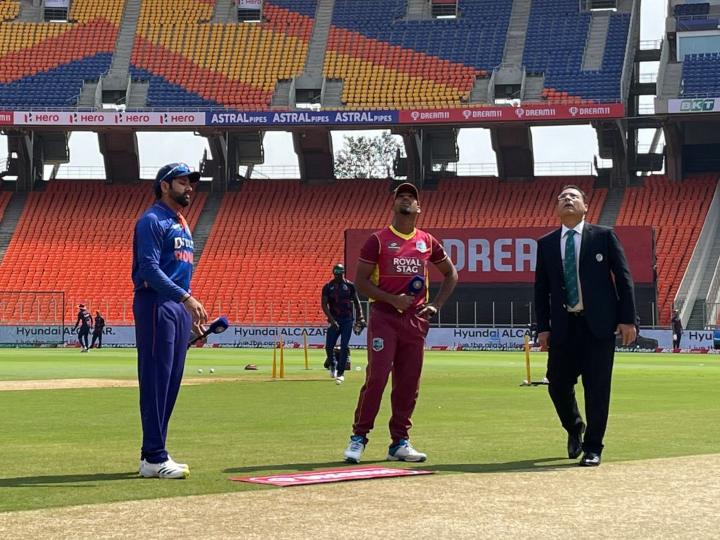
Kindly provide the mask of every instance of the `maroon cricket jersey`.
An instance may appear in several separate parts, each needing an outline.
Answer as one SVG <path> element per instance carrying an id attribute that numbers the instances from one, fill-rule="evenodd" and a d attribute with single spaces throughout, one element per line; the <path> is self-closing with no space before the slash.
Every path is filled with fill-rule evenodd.
<path id="1" fill-rule="evenodd" d="M 427 286 L 429 282 L 428 262 L 439 264 L 447 258 L 444 248 L 431 234 L 416 228 L 413 233 L 407 235 L 399 232 L 392 225 L 372 234 L 360 251 L 360 260 L 366 263 L 376 265 L 370 280 L 383 291 L 393 294 L 409 294 L 409 284 L 416 275 L 424 278 L 425 282 L 424 287 L 415 293 L 414 308 L 428 301 L 428 291 Z"/>

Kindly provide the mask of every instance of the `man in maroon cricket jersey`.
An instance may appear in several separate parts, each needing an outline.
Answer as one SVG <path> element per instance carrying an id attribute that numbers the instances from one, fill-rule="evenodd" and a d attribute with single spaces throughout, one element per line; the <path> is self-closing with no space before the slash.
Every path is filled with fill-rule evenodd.
<path id="1" fill-rule="evenodd" d="M 417 188 L 413 184 L 403 183 L 394 191 L 393 220 L 390 226 L 373 234 L 362 248 L 358 264 L 355 283 L 358 291 L 371 299 L 368 334 L 368 363 L 365 383 L 361 389 L 349 445 L 344 453 L 345 462 L 358 463 L 368 441 L 367 435 L 373 427 L 389 375 L 393 376 L 391 399 L 392 415 L 389 425 L 392 442 L 386 459 L 393 461 L 425 461 L 427 455 L 414 449 L 409 442 L 408 431 L 412 425 L 411 418 L 417 400 L 423 360 L 425 338 L 429 328 L 429 319 L 435 315 L 451 294 L 457 283 L 457 271 L 442 247 L 432 235 L 414 227 L 420 211 Z M 445 277 L 433 302 L 428 304 L 428 263 L 433 263 Z"/>

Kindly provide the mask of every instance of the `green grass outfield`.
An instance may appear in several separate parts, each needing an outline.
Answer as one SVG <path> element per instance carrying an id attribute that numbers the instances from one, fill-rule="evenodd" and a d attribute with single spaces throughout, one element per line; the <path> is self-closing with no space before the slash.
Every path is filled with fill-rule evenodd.
<path id="1" fill-rule="evenodd" d="M 287 351 L 287 378 L 281 382 L 270 380 L 271 350 L 193 349 L 189 354 L 185 377 L 243 379 L 183 387 L 170 427 L 168 445 L 173 457 L 191 465 L 192 476 L 184 482 L 137 478 L 140 431 L 137 388 L 0 391 L 0 511 L 18 510 L 138 499 L 273 488 L 227 481 L 229 476 L 304 470 L 338 466 L 349 436 L 353 411 L 364 372 L 350 371 L 345 384 L 337 387 L 322 368 L 323 352 L 311 351 L 311 371 L 303 370 L 302 351 Z M 428 352 L 412 438 L 416 446 L 430 455 L 422 467 L 446 474 L 496 472 L 574 466 L 565 458 L 565 440 L 545 387 L 518 387 L 525 375 L 522 353 Z M 720 378 L 720 357 L 712 355 L 616 355 L 613 398 L 604 460 L 613 461 L 717 453 L 720 436 L 718 385 Z M 135 379 L 135 351 L 106 349 L 81 355 L 78 350 L 29 349 L 1 349 L 0 354 L 0 380 L 68 378 Z M 389 401 L 387 393 L 363 463 L 383 460 L 386 450 Z M 537 353 L 533 357 L 534 378 L 542 378 L 544 357 Z M 353 366 L 366 366 L 364 351 L 353 351 Z M 259 372 L 242 371 L 246 363 L 257 363 Z"/>

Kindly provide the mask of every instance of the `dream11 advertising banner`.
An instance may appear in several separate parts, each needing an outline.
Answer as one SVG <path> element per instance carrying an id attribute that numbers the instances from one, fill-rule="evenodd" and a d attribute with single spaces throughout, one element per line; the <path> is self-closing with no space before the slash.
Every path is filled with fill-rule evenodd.
<path id="1" fill-rule="evenodd" d="M 528 104 L 516 107 L 506 106 L 495 106 L 468 108 L 424 109 L 406 110 L 398 112 L 400 124 L 457 123 L 514 122 L 548 121 L 557 120 L 585 120 L 607 118 L 623 118 L 625 113 L 624 105 L 619 103 L 608 104 L 559 105 L 553 104 Z"/>
<path id="2" fill-rule="evenodd" d="M 555 227 L 535 228 L 478 228 L 456 229 L 427 229 L 444 247 L 457 269 L 460 283 L 485 284 L 528 284 L 534 282 L 538 238 L 555 229 Z M 654 264 L 653 231 L 651 227 L 615 227 L 615 231 L 623 246 L 635 284 L 654 284 Z M 345 231 L 345 257 L 348 279 L 354 280 L 356 267 L 361 248 L 374 231 L 350 229 Z M 441 274 L 432 268 L 430 276 L 432 281 L 439 282 Z M 595 254 L 591 254 L 591 259 L 595 261 Z"/>

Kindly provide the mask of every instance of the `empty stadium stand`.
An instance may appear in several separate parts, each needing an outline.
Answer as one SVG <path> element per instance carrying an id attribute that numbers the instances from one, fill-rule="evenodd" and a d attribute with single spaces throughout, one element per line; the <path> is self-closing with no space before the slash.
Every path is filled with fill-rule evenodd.
<path id="1" fill-rule="evenodd" d="M 71 106 L 76 103 L 85 80 L 97 80 L 109 67 L 125 0 L 74 0 L 70 11 L 68 23 L 44 23 L 0 22 L 0 106 L 29 107 Z"/>
<path id="2" fill-rule="evenodd" d="M 546 90 L 543 95 L 551 102 L 572 103 L 584 100 L 599 102 L 620 102 L 620 84 L 631 15 L 623 13 L 611 14 L 602 67 L 600 71 L 582 71 L 582 62 L 591 16 L 590 12 L 579 12 L 579 2 L 572 0 L 533 0 L 525 45 L 524 64 L 529 74 L 544 74 Z"/>
<path id="3" fill-rule="evenodd" d="M 513 3 L 490 0 L 458 0 L 458 18 L 446 19 L 408 19 L 406 0 L 371 0 L 362 2 L 335 2 L 322 72 L 327 79 L 343 81 L 341 103 L 348 108 L 449 107 L 469 105 L 475 79 L 489 77 L 502 60 Z M 147 107 L 221 107 L 244 110 L 270 107 L 276 84 L 300 76 L 304 71 L 318 0 L 269 0 L 263 3 L 261 23 L 212 23 L 216 0 L 159 0 L 141 2 L 129 74 L 136 80 L 149 82 Z M 12 22 L 19 12 L 19 2 L 0 2 L 0 43 L 0 106 L 70 106 L 76 103 L 84 80 L 96 80 L 109 69 L 126 0 L 73 0 L 66 24 Z M 630 17 L 628 13 L 611 13 L 600 70 L 582 70 L 591 14 L 581 11 L 577 0 L 533 0 L 522 59 L 528 74 L 545 77 L 541 99 L 554 103 L 581 103 L 589 101 L 618 101 Z M 24 93 L 32 87 L 34 95 Z"/>
<path id="4" fill-rule="evenodd" d="M 197 268 L 193 285 L 196 293 L 212 312 L 224 311 L 235 320 L 246 323 L 293 322 L 323 323 L 316 297 L 333 263 L 343 259 L 343 232 L 346 227 L 376 229 L 385 226 L 390 218 L 390 194 L 387 181 L 345 180 L 330 186 L 306 186 L 297 181 L 248 181 L 241 192 L 226 193 Z M 130 322 L 132 293 L 129 279 L 133 222 L 153 200 L 148 186 L 109 186 L 101 182 L 51 181 L 46 192 L 30 194 L 23 214 L 0 268 L 0 291 L 63 290 L 66 295 L 66 321 L 73 321 L 76 303 L 83 302 L 106 313 L 108 320 Z M 533 185 L 504 183 L 492 178 L 442 181 L 437 191 L 423 192 L 423 228 L 481 226 L 490 227 L 555 225 L 554 195 L 563 184 L 574 181 L 591 196 L 591 220 L 600 211 L 606 190 L 593 190 L 591 178 L 543 178 Z M 187 217 L 193 228 L 206 199 L 205 193 L 198 193 Z M 15 317 L 30 323 L 39 317 L 18 305 Z M 13 313 L 3 312 L 6 322 Z M 26 272 L 9 271 L 26 267 Z M 349 226 L 348 215 L 354 216 Z"/>
<path id="5" fill-rule="evenodd" d="M 318 293 L 333 263 L 343 259 L 343 231 L 347 228 L 378 229 L 390 220 L 390 193 L 387 181 L 345 180 L 322 186 L 307 186 L 298 181 L 249 180 L 240 191 L 225 194 L 195 273 L 193 289 L 213 314 L 222 311 L 241 323 L 322 323 L 324 319 L 317 302 Z M 66 296 L 66 321 L 73 321 L 75 304 L 82 302 L 107 313 L 108 321 L 131 322 L 132 291 L 129 279 L 133 222 L 152 201 L 149 185 L 113 186 L 102 182 L 53 181 L 44 192 L 30 193 L 23 213 L 0 267 L 0 291 L 63 290 Z M 421 192 L 423 214 L 419 225 L 426 228 L 557 226 L 554 196 L 567 182 L 577 184 L 589 195 L 589 222 L 597 222 L 608 190 L 593 188 L 593 177 L 538 178 L 533 184 L 503 182 L 491 177 L 441 180 L 436 190 Z M 649 225 L 655 227 L 657 246 L 658 310 L 661 325 L 669 323 L 671 305 L 701 229 L 717 180 L 716 174 L 671 183 L 665 176 L 647 177 L 643 186 L 627 188 L 616 225 Z M 199 192 L 187 216 L 193 229 L 207 197 Z M 14 317 L 27 322 L 36 321 L 39 314 L 16 311 Z M 0 195 L 0 210 L 10 197 Z"/>
<path id="6" fill-rule="evenodd" d="M 273 90 L 278 80 L 289 79 L 302 73 L 313 22 L 313 17 L 316 0 L 305 0 L 297 3 L 298 11 L 288 8 L 296 2 L 265 2 L 263 9 L 265 21 L 257 24 L 198 24 L 211 18 L 214 1 L 200 2 L 186 0 L 178 3 L 178 18 L 173 18 L 173 24 L 167 24 L 167 12 L 176 10 L 161 2 L 143 2 L 130 68 L 132 78 L 149 81 L 148 107 L 227 107 L 235 109 L 267 108 L 271 102 Z"/>
<path id="7" fill-rule="evenodd" d="M 720 95 L 720 57 L 720 52 L 716 53 L 707 53 L 686 55 L 682 64 L 682 78 L 681 95 L 688 98 L 703 97 L 714 97 Z"/>
<path id="8" fill-rule="evenodd" d="M 623 203 L 615 225 L 649 225 L 654 226 L 656 233 L 657 278 L 657 310 L 660 324 L 669 324 L 673 301 L 690 259 L 710 204 L 717 182 L 717 175 L 706 175 L 687 179 L 681 182 L 672 182 L 664 176 L 647 177 L 642 187 L 626 187 Z"/>
<path id="9" fill-rule="evenodd" d="M 329 279 L 329 270 L 334 262 L 343 260 L 343 231 L 347 228 L 380 229 L 389 223 L 391 201 L 388 183 L 384 181 L 344 180 L 329 186 L 306 186 L 297 181 L 253 181 L 247 181 L 240 193 L 226 193 L 196 272 L 194 286 L 198 294 L 213 312 L 222 308 L 235 320 L 247 323 L 287 322 L 294 323 L 323 323 L 324 317 L 318 303 L 320 287 Z M 554 196 L 562 185 L 573 182 L 583 188 L 590 198 L 591 219 L 597 219 L 607 190 L 592 190 L 592 178 L 543 178 L 532 184 L 508 184 L 493 178 L 473 178 L 442 181 L 437 191 L 422 192 L 422 227 L 484 227 L 553 226 L 557 224 Z"/>
<path id="10" fill-rule="evenodd" d="M 130 278 L 133 225 L 140 214 L 151 205 L 154 197 L 150 183 L 132 186 L 114 186 L 99 182 L 77 181 L 53 181 L 48 184 L 46 191 L 30 193 L 23 213 L 0 266 L 0 291 L 65 291 L 65 322 L 74 322 L 77 304 L 82 302 L 105 313 L 110 324 L 132 319 L 131 308 L 132 294 Z M 3 321 L 52 322 L 57 320 L 57 315 L 43 310 L 53 307 L 44 303 L 42 312 L 31 310 L 20 302 L 9 304 L 9 298 L 5 295 L 2 313 Z M 186 217 L 192 229 L 195 225 L 206 198 L 206 193 L 197 193 Z"/>
<path id="11" fill-rule="evenodd" d="M 405 20 L 407 2 L 403 0 L 373 0 L 366 2 L 336 2 L 328 43 L 324 71 L 327 78 L 344 80 L 342 101 L 350 107 L 459 106 L 468 100 L 476 77 L 485 75 L 501 62 L 512 5 L 508 2 L 460 0 L 458 5 L 463 17 L 446 20 Z"/>

